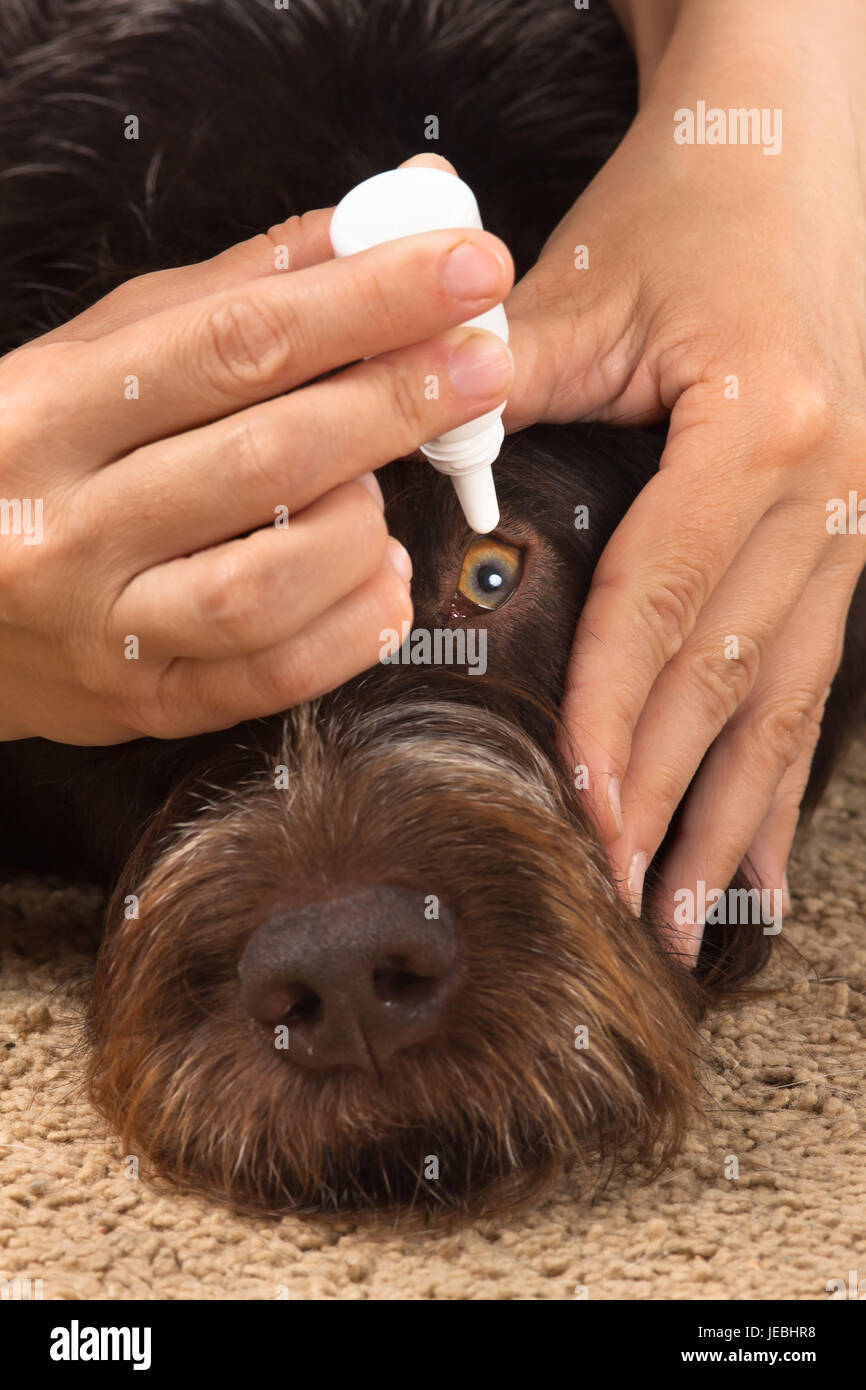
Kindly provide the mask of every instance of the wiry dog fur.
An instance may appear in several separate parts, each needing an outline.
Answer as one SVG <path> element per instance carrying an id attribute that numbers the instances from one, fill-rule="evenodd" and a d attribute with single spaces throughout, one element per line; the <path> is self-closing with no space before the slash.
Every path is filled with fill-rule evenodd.
<path id="1" fill-rule="evenodd" d="M 330 1210 L 398 1203 L 473 1210 L 525 1200 L 571 1162 L 664 1161 L 675 1150 L 695 1102 L 692 1023 L 709 1005 L 730 997 L 765 964 L 771 943 L 760 927 L 709 927 L 696 973 L 666 953 L 654 928 L 624 908 L 579 799 L 555 752 L 555 723 L 569 645 L 595 562 L 617 521 L 658 464 L 662 431 L 535 427 L 508 443 L 498 468 L 503 537 L 525 551 L 521 587 L 500 611 L 468 620 L 452 617 L 452 596 L 469 537 L 448 483 L 417 458 L 394 462 L 382 476 L 390 528 L 413 553 L 416 627 L 486 626 L 489 670 L 482 679 L 458 670 L 382 666 L 314 705 L 197 740 L 88 750 L 31 742 L 0 749 L 4 786 L 0 824 L 10 855 L 23 864 L 88 872 L 114 885 L 91 1005 L 89 1079 L 93 1098 L 133 1151 L 190 1184 L 268 1209 Z M 0 278 L 4 351 L 69 317 L 133 274 L 202 258 L 292 213 L 334 202 L 357 181 L 418 152 L 429 113 L 440 119 L 440 148 L 476 188 L 487 226 L 505 238 L 524 272 L 554 225 L 623 135 L 635 103 L 631 59 L 609 15 L 540 0 L 296 0 L 283 12 L 268 0 L 7 0 L 0 21 Z M 271 916 L 383 882 L 440 896 L 458 921 L 461 984 L 436 1039 L 397 1055 L 383 1073 L 346 1069 L 318 1075 L 296 1070 L 239 1006 L 238 962 L 254 930 Z M 866 617 L 862 585 L 808 794 L 814 802 L 863 706 Z M 123 118 L 139 115 L 140 140 L 123 141 Z M 575 505 L 589 506 L 591 528 L 574 529 Z M 424 1178 L 424 1158 L 440 1158 L 440 1179 Z M 139 896 L 140 917 L 126 920 L 127 894 Z M 275 787 L 276 766 L 290 769 L 288 790 Z M 589 1028 L 589 1048 L 573 1045 L 579 1025 Z"/>

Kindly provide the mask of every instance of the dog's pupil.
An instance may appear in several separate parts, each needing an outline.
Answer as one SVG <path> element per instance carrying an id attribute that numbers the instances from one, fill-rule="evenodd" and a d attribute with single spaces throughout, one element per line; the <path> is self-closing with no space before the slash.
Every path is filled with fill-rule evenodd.
<path id="1" fill-rule="evenodd" d="M 487 593 L 497 592 L 503 584 L 504 580 L 503 575 L 491 565 L 481 565 L 477 572 L 477 584 L 480 591 Z"/>

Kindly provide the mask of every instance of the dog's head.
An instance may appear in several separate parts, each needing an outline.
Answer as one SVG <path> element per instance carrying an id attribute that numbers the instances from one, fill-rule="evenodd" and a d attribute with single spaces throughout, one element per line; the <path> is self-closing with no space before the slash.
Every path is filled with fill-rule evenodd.
<path id="1" fill-rule="evenodd" d="M 567 768 L 557 758 L 555 716 L 576 619 L 598 549 L 658 457 L 651 436 L 579 427 L 536 431 L 509 443 L 497 471 L 503 521 L 494 537 L 467 532 L 449 484 L 419 458 L 392 465 L 384 478 L 390 528 L 407 544 L 415 563 L 413 631 L 397 656 L 314 705 L 233 732 L 185 778 L 145 837 L 115 892 L 93 1000 L 91 1081 L 97 1103 L 126 1131 L 127 1145 L 187 1180 L 266 1207 L 336 1209 L 394 1202 L 473 1207 L 522 1199 L 577 1154 L 649 1158 L 675 1140 L 690 1101 L 689 978 L 620 900 Z"/>

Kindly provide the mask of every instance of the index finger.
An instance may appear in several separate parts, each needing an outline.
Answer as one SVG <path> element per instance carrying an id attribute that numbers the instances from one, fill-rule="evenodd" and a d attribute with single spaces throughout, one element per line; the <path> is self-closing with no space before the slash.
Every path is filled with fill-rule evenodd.
<path id="1" fill-rule="evenodd" d="M 147 273 L 125 282 L 68 323 L 39 337 L 38 344 L 60 341 L 91 341 L 164 310 L 182 305 L 257 278 L 307 268 L 333 257 L 329 229 L 334 209 L 325 207 L 294 216 L 205 260 L 190 265 Z"/>
<path id="2" fill-rule="evenodd" d="M 333 257 L 329 231 L 334 208 L 328 207 L 294 215 L 275 224 L 266 231 L 233 245 L 214 256 L 191 265 L 155 271 L 130 279 L 67 324 L 41 336 L 39 342 L 66 340 L 88 341 L 160 311 L 262 276 L 307 268 Z M 425 153 L 407 159 L 402 167 L 420 165 L 441 168 L 456 174 L 454 166 L 440 155 Z"/>
<path id="3" fill-rule="evenodd" d="M 287 278 L 260 278 L 149 316 L 140 322 L 101 336 L 94 343 L 57 345 L 58 365 L 46 389 L 56 397 L 82 396 L 80 423 L 88 428 L 89 467 L 101 467 L 107 456 L 117 459 L 137 447 L 236 413 L 242 408 L 285 394 L 345 364 L 420 342 L 476 316 L 504 298 L 514 273 L 509 252 L 497 238 L 477 229 L 442 230 L 409 236 L 301 271 Z M 128 399 L 122 387 L 132 372 L 135 395 Z M 147 403 L 143 409 L 130 408 L 130 399 Z"/>

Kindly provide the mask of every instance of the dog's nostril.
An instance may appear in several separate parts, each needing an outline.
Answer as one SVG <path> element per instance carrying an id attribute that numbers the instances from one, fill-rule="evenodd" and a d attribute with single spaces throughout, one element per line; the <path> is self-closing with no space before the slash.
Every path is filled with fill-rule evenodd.
<path id="1" fill-rule="evenodd" d="M 284 1020 L 288 1026 L 314 1020 L 322 1012 L 322 1002 L 320 997 L 314 990 L 298 985 L 298 996 L 285 1012 Z"/>
<path id="2" fill-rule="evenodd" d="M 376 997 L 383 1002 L 420 1000 L 435 990 L 438 977 L 419 974 L 409 969 L 404 961 L 394 960 L 380 963 L 373 970 L 373 991 Z"/>
<path id="3" fill-rule="evenodd" d="M 419 892 L 382 885 L 279 915 L 260 926 L 250 939 L 239 964 L 241 1010 L 272 1031 L 279 1024 L 289 1029 L 289 1044 L 279 1055 L 304 1068 L 351 1066 L 378 1068 L 404 1049 L 431 1039 L 438 1031 L 458 977 L 457 937 L 451 912 L 441 904 L 438 919 L 430 921 L 424 911 L 430 898 Z"/>

